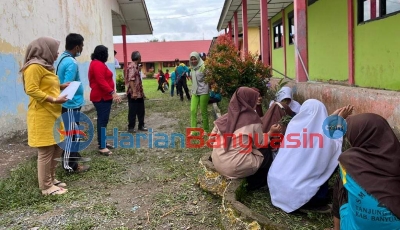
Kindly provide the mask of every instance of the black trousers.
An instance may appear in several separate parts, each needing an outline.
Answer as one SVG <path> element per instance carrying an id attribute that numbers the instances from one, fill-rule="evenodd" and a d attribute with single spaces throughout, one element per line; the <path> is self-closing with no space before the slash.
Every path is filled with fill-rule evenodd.
<path id="1" fill-rule="evenodd" d="M 191 100 L 190 93 L 189 95 L 189 90 L 187 85 L 187 81 L 186 77 L 181 77 L 178 82 L 177 85 L 177 92 L 180 96 L 181 101 L 183 101 L 183 89 L 185 92 L 186 96 L 188 100 Z"/>
<path id="2" fill-rule="evenodd" d="M 252 175 L 246 178 L 247 184 L 247 190 L 249 191 L 253 191 L 267 185 L 267 177 L 269 169 L 271 166 L 273 160 L 271 148 L 260 148 L 262 149 L 257 149 L 263 154 L 264 158 L 264 159 L 260 167 L 255 174 Z"/>
<path id="3" fill-rule="evenodd" d="M 66 136 L 64 150 L 61 157 L 62 159 L 62 165 L 63 169 L 69 172 L 77 171 L 79 158 L 82 158 L 78 151 L 79 147 L 79 140 L 75 134 L 71 137 Z M 64 126 L 66 131 L 68 131 L 76 129 L 75 124 L 79 125 L 79 114 L 81 107 L 73 109 L 69 109 L 62 107 L 63 120 Z"/>
<path id="4" fill-rule="evenodd" d="M 158 89 L 156 90 L 161 90 L 163 94 L 165 92 L 163 87 L 163 83 L 161 82 L 159 82 L 158 85 Z"/>
<path id="5" fill-rule="evenodd" d="M 145 107 L 143 98 L 137 98 L 136 100 L 132 99 L 130 94 L 128 94 L 128 109 L 129 107 L 128 114 L 128 129 L 134 129 L 136 124 L 136 116 L 138 119 L 138 128 L 140 129 L 144 127 Z"/>

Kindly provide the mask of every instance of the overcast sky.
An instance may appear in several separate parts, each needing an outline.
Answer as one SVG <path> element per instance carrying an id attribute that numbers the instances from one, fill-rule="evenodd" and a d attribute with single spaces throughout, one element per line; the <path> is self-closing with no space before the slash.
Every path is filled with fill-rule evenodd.
<path id="1" fill-rule="evenodd" d="M 211 40 L 213 37 L 218 36 L 217 26 L 224 2 L 224 0 L 173 0 L 145 0 L 147 8 L 153 28 L 153 35 L 143 35 L 127 36 L 127 42 L 145 42 L 156 38 L 160 40 L 172 41 L 193 40 Z M 122 43 L 122 36 L 113 36 L 114 43 Z"/>

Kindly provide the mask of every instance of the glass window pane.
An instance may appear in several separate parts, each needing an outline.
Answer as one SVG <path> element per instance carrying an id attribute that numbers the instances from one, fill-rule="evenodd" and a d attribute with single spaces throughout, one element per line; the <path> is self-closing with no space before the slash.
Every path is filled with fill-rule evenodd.
<path id="1" fill-rule="evenodd" d="M 363 18 L 364 20 L 362 21 L 366 21 L 371 19 L 370 10 L 371 3 L 370 0 L 364 0 L 363 6 L 364 12 L 364 18 Z"/>
<path id="2" fill-rule="evenodd" d="M 380 1 L 378 0 L 376 2 L 376 17 L 380 17 L 383 15 L 380 14 L 380 10 L 381 6 L 380 5 Z"/>
<path id="3" fill-rule="evenodd" d="M 400 0 L 386 0 L 386 14 L 388 14 L 398 11 L 400 11 Z"/>
<path id="4" fill-rule="evenodd" d="M 283 25 L 280 26 L 281 34 L 284 34 Z"/>

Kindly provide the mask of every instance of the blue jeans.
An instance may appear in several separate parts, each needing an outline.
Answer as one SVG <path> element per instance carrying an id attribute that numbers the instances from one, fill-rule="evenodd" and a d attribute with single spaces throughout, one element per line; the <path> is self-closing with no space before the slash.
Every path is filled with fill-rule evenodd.
<path id="1" fill-rule="evenodd" d="M 170 86 L 171 90 L 170 93 L 171 91 L 171 96 L 174 96 L 174 94 L 175 82 L 173 81 L 172 80 Z"/>
<path id="2" fill-rule="evenodd" d="M 95 109 L 96 107 L 97 117 L 97 139 L 100 150 L 101 149 L 105 148 L 106 144 L 106 140 L 101 140 L 101 129 L 102 127 L 107 128 L 107 126 L 109 119 L 112 104 L 112 100 L 108 100 L 106 101 L 102 100 L 98 102 L 93 102 Z"/>

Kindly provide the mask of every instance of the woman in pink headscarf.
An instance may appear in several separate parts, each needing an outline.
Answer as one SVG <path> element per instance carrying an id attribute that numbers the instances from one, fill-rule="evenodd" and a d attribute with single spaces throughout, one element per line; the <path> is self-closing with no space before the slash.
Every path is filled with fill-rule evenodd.
<path id="1" fill-rule="evenodd" d="M 214 123 L 215 125 L 211 135 L 214 141 L 212 156 L 213 163 L 217 171 L 224 176 L 230 179 L 247 178 L 248 186 L 248 190 L 254 190 L 267 184 L 267 176 L 268 170 L 272 162 L 272 154 L 269 147 L 267 148 L 269 141 L 268 137 L 273 133 L 277 133 L 281 131 L 280 125 L 273 125 L 267 134 L 268 136 L 264 135 L 262 128 L 261 119 L 255 111 L 255 109 L 259 95 L 257 91 L 247 87 L 240 87 L 233 96 L 228 107 L 228 113 L 217 119 Z"/>

